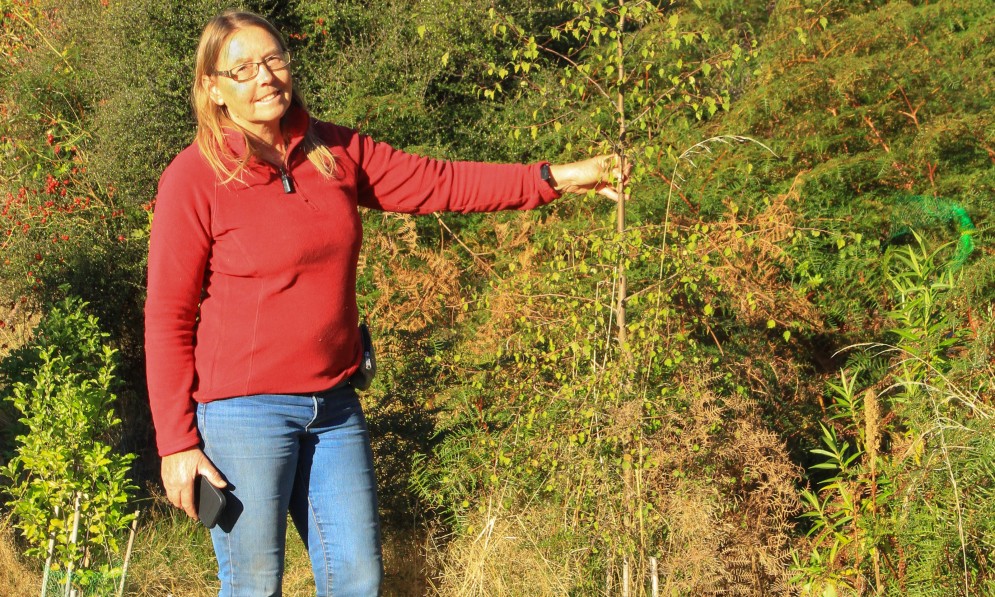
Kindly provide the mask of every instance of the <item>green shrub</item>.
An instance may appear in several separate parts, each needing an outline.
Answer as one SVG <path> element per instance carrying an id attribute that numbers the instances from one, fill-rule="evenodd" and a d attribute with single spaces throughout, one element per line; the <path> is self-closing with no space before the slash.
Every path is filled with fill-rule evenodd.
<path id="1" fill-rule="evenodd" d="M 885 358 L 889 365 L 882 376 L 867 366 L 873 359 L 851 359 L 852 373 L 841 372 L 840 383 L 829 384 L 833 398 L 829 421 L 822 423 L 823 445 L 811 451 L 819 458 L 810 468 L 810 479 L 819 489 L 802 491 L 807 510 L 803 517 L 809 520 L 809 544 L 795 553 L 796 580 L 805 595 L 822 595 L 826 591 L 925 596 L 989 594 L 995 585 L 995 570 L 988 556 L 995 531 L 995 470 L 992 466 L 995 411 L 981 398 L 991 375 L 967 375 L 952 368 L 951 355 L 957 354 L 967 336 L 949 303 L 949 295 L 957 287 L 956 260 L 945 247 L 931 251 L 917 235 L 917 245 L 890 248 L 885 256 L 885 275 L 893 290 L 894 307 L 889 313 L 891 344 L 872 344 L 861 349 Z"/>
<path id="2" fill-rule="evenodd" d="M 15 454 L 1 471 L 11 482 L 5 491 L 16 526 L 27 545 L 26 555 L 44 559 L 51 552 L 54 571 L 72 572 L 74 586 L 105 594 L 108 586 L 112 588 L 120 572 L 120 535 L 134 517 L 127 505 L 134 488 L 127 476 L 134 455 L 113 452 L 114 432 L 121 422 L 114 413 L 115 351 L 105 343 L 109 335 L 101 331 L 95 317 L 85 314 L 86 302 L 69 298 L 52 309 L 36 329 L 32 343 L 15 351 L 1 363 L 6 383 L 5 397 L 22 415 L 19 421 L 24 430 L 15 439 Z"/>

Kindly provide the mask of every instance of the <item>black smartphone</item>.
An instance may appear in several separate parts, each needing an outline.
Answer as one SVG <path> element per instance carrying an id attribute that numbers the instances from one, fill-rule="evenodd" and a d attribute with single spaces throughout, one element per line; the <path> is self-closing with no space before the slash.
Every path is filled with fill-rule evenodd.
<path id="1" fill-rule="evenodd" d="M 367 324 L 364 320 L 359 326 L 359 332 L 361 337 L 363 354 L 358 369 L 349 380 L 352 386 L 358 390 L 367 390 L 370 386 L 376 374 L 376 360 L 370 332 Z"/>
<path id="2" fill-rule="evenodd" d="M 196 491 L 197 514 L 202 524 L 209 529 L 214 527 L 224 510 L 226 503 L 226 499 L 224 491 L 211 484 L 205 476 L 199 476 L 197 484 L 195 485 Z"/>

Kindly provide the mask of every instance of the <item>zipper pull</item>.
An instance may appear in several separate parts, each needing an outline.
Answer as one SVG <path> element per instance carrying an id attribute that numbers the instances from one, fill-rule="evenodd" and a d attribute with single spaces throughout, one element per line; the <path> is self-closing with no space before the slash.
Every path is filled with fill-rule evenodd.
<path id="1" fill-rule="evenodd" d="M 294 192 L 294 189 L 292 181 L 285 169 L 281 167 L 280 170 L 281 179 L 283 187 L 285 193 L 290 194 Z"/>

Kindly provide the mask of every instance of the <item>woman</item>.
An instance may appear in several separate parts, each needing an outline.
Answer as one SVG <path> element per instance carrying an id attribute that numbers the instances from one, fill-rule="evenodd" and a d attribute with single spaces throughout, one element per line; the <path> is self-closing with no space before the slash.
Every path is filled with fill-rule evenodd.
<path id="1" fill-rule="evenodd" d="M 355 291 L 357 261 L 362 233 L 358 207 L 408 213 L 487 211 L 536 208 L 567 192 L 594 190 L 617 200 L 607 180 L 621 174 L 612 155 L 565 165 L 501 165 L 443 162 L 405 154 L 347 128 L 311 119 L 292 80 L 290 55 L 281 36 L 269 22 L 251 13 L 225 12 L 209 22 L 200 38 L 192 97 L 198 125 L 196 141 L 178 155 L 161 176 L 150 245 L 146 321 L 147 375 L 164 485 L 169 501 L 196 519 L 194 480 L 200 475 L 227 493 L 229 504 L 212 534 L 223 595 L 280 595 L 288 510 L 309 552 L 319 595 L 377 595 L 382 574 L 374 475 L 366 424 L 350 378 L 357 371 L 361 347 Z"/>

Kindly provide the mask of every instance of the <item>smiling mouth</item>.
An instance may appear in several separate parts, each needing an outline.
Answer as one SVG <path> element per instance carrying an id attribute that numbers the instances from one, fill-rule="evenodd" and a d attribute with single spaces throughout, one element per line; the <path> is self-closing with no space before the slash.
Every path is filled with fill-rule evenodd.
<path id="1" fill-rule="evenodd" d="M 281 91 L 277 90 L 271 94 L 257 100 L 255 101 L 258 103 L 265 103 L 273 101 L 281 96 Z"/>

